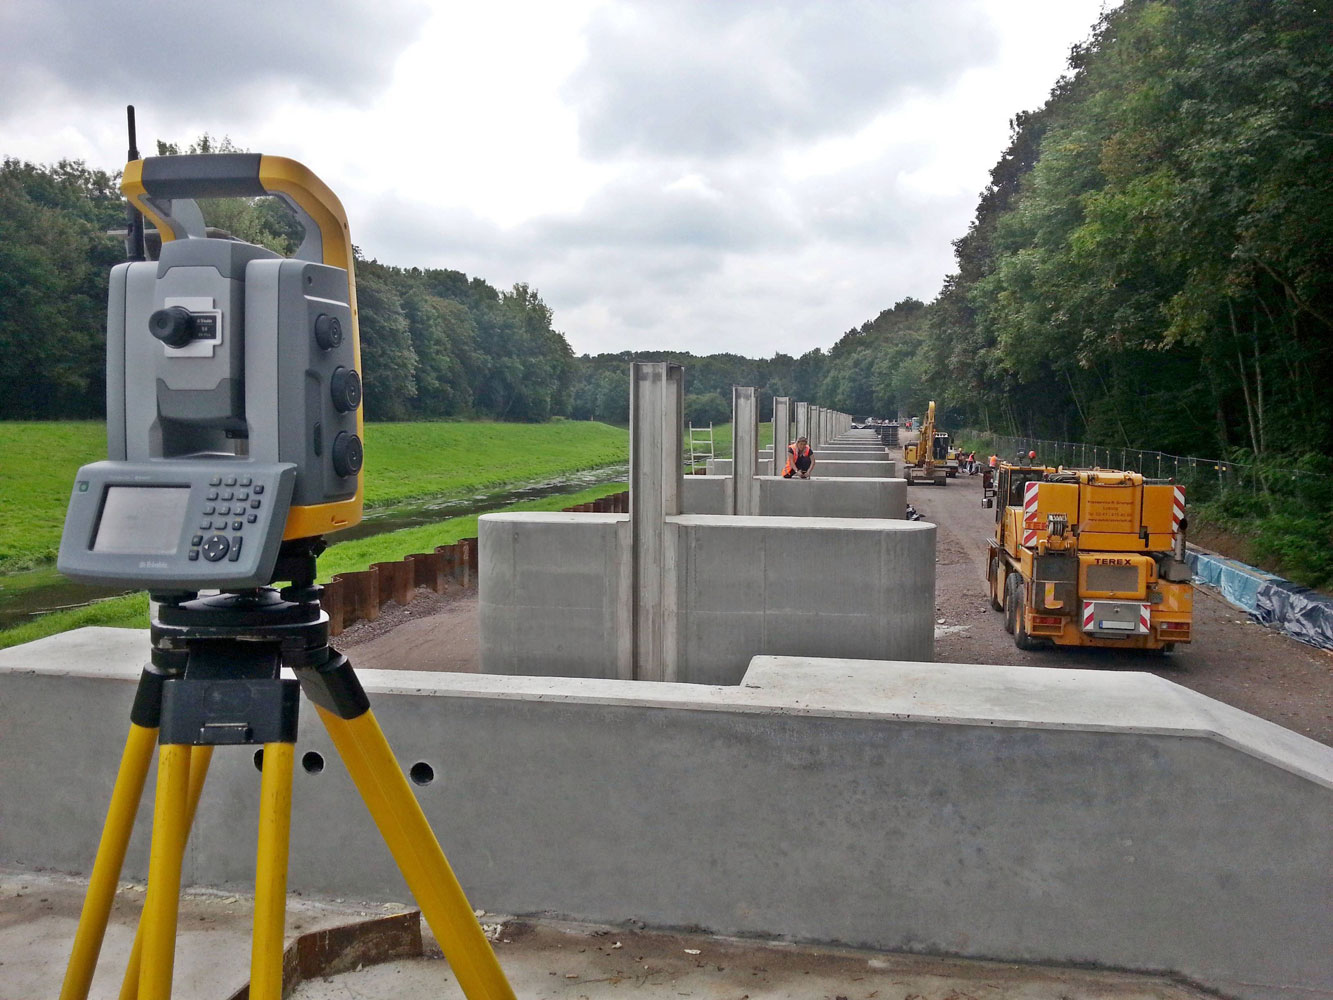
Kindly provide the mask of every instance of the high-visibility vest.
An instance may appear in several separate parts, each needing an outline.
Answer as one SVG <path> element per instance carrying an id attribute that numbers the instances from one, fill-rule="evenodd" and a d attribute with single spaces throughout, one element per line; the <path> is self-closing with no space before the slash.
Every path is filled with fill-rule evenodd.
<path id="1" fill-rule="evenodd" d="M 807 446 L 803 453 L 798 453 L 798 445 L 794 443 L 788 446 L 788 457 L 783 473 L 785 475 L 789 473 L 794 474 L 798 471 L 796 467 L 796 461 L 798 457 L 812 456 L 812 450 Z"/>

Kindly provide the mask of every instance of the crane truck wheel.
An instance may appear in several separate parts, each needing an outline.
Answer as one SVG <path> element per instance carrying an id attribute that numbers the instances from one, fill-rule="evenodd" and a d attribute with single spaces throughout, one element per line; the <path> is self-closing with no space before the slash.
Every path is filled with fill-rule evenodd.
<path id="1" fill-rule="evenodd" d="M 1010 573 L 1006 579 L 1005 584 L 1005 599 L 1004 603 L 1005 617 L 1005 629 L 1008 634 L 1014 634 L 1017 620 L 1017 611 L 1020 603 L 1021 577 L 1018 573 Z"/>
<path id="2" fill-rule="evenodd" d="M 1033 651 L 1046 648 L 1048 641 L 1041 639 L 1035 639 L 1027 633 L 1025 626 L 1025 602 L 1020 592 L 1016 606 L 1014 636 L 1015 645 L 1019 649 L 1025 651 Z"/>

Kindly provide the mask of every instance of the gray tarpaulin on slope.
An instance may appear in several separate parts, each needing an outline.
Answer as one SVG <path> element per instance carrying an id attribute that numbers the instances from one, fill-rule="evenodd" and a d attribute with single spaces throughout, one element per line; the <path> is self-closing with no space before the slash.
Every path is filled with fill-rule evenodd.
<path id="1" fill-rule="evenodd" d="M 1308 588 L 1276 578 L 1261 585 L 1257 593 L 1257 607 L 1253 615 L 1260 623 L 1278 628 L 1285 633 L 1322 649 L 1333 650 L 1333 600 Z"/>

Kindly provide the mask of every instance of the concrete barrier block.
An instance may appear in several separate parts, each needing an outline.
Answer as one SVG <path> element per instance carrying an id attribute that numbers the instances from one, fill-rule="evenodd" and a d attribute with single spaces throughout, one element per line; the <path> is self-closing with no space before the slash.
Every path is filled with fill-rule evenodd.
<path id="1" fill-rule="evenodd" d="M 479 623 L 481 667 L 487 673 L 602 676 L 627 676 L 630 638 L 630 553 L 629 520 L 624 514 L 560 513 L 487 514 L 479 519 Z"/>
<path id="2" fill-rule="evenodd" d="M 839 459 L 826 459 L 817 455 L 813 476 L 817 478 L 846 478 L 850 477 L 867 478 L 897 478 L 897 462 L 890 460 L 862 461 L 846 461 Z"/>
<path id="3" fill-rule="evenodd" d="M 732 480 L 730 476 L 682 476 L 682 512 L 687 513 L 710 514 L 728 514 L 732 508 Z"/>
<path id="4" fill-rule="evenodd" d="M 677 611 L 681 624 L 676 679 L 709 684 L 736 684 L 753 655 L 822 655 L 836 648 L 841 656 L 900 660 L 933 658 L 935 526 L 925 522 L 844 518 L 682 516 L 667 519 L 677 538 Z"/>
<path id="5" fill-rule="evenodd" d="M 904 518 L 908 494 L 905 480 L 892 478 L 784 479 L 780 477 L 761 477 L 758 481 L 761 514 L 767 516 Z M 712 513 L 689 509 L 688 513 Z"/>
<path id="6" fill-rule="evenodd" d="M 1145 673 L 760 657 L 733 687 L 366 670 L 360 676 L 400 763 L 431 763 L 438 778 L 413 789 L 474 906 L 495 912 L 667 927 L 1009 961 L 1068 963 L 1173 972 L 1227 996 L 1258 1000 L 1327 996 L 1333 988 L 1333 749 Z M 144 630 L 82 629 L 0 652 L 0 864 L 86 873 L 93 857 L 148 639 Z M 303 708 L 297 750 L 324 754 L 327 767 L 294 774 L 290 889 L 297 892 L 407 901 L 406 889 L 314 712 Z M 252 880 L 259 783 L 250 748 L 221 747 L 215 755 L 186 858 L 185 879 L 194 885 L 245 886 Z M 122 878 L 142 879 L 146 870 L 151 796 L 145 796 Z"/>

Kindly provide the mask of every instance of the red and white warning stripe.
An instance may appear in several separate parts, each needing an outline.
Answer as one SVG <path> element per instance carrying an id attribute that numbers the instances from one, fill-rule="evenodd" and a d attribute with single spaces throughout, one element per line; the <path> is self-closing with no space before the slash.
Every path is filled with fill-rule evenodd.
<path id="1" fill-rule="evenodd" d="M 1035 545 L 1037 541 L 1039 520 L 1038 505 L 1038 492 L 1039 482 L 1027 482 L 1024 489 L 1024 504 L 1023 511 L 1024 531 L 1022 543 L 1025 546 Z"/>
<path id="2" fill-rule="evenodd" d="M 1086 630 L 1092 628 L 1095 615 L 1094 610 L 1094 606 L 1092 602 L 1084 602 L 1083 609 L 1083 628 Z"/>
<path id="3" fill-rule="evenodd" d="M 1140 608 L 1139 627 L 1141 632 L 1146 633 L 1150 632 L 1151 614 L 1151 606 L 1148 604 L 1141 604 Z"/>
<path id="4" fill-rule="evenodd" d="M 1178 485 L 1174 487 L 1172 515 L 1172 534 L 1178 533 L 1180 524 L 1184 517 L 1185 511 L 1185 488 Z"/>
<path id="5" fill-rule="evenodd" d="M 1025 484 L 1023 517 L 1025 524 L 1036 523 L 1038 516 L 1038 489 L 1040 484 L 1036 482 L 1029 482 Z"/>

